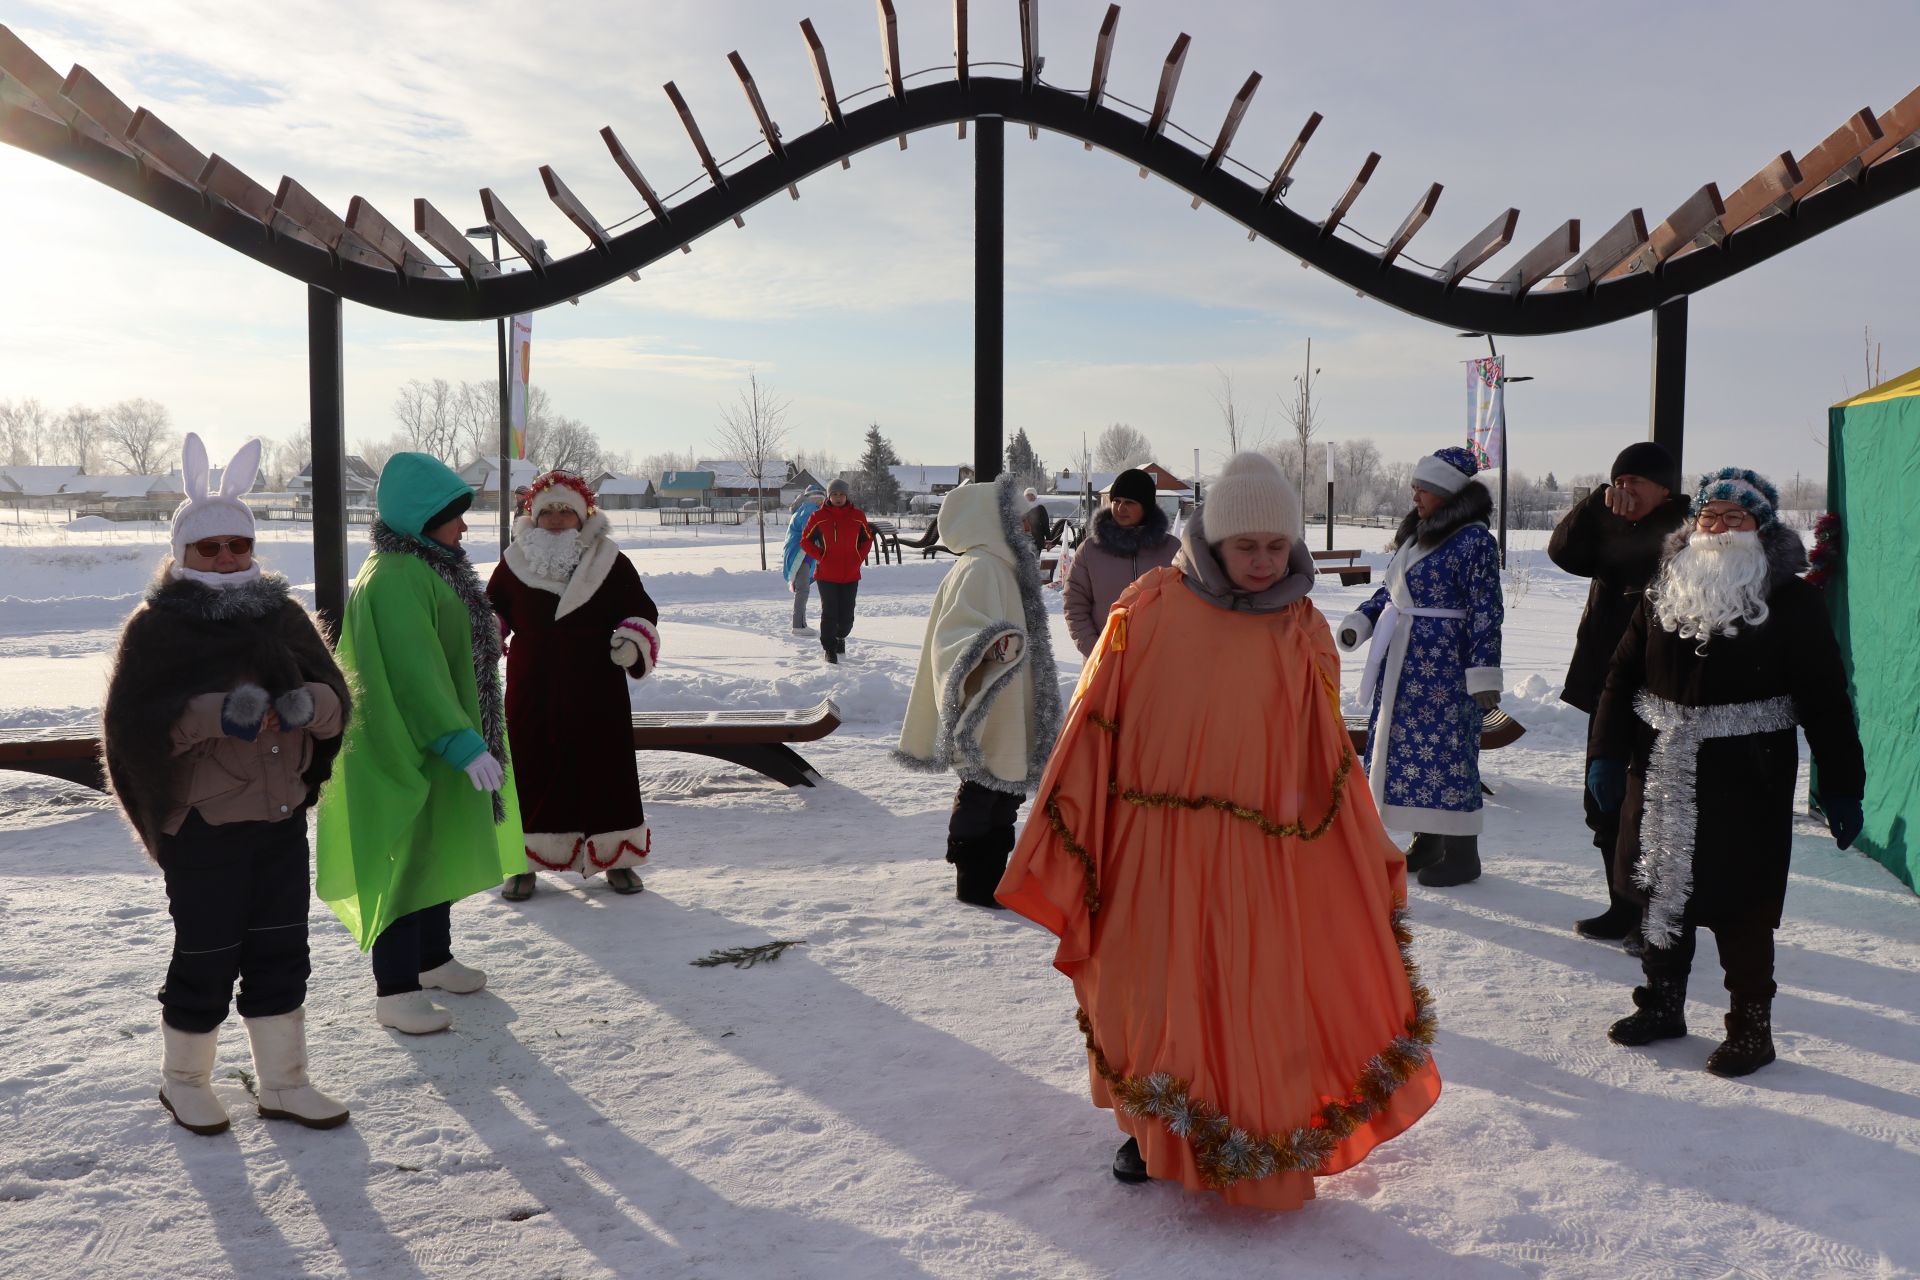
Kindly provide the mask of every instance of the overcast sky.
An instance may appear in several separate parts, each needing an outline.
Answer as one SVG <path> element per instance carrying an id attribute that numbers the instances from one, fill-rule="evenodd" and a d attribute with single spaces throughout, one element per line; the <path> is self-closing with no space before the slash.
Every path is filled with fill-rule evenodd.
<path id="1" fill-rule="evenodd" d="M 1508 204 L 1522 210 L 1514 254 L 1572 216 L 1590 239 L 1638 204 L 1654 224 L 1708 179 L 1730 191 L 1781 149 L 1804 153 L 1859 107 L 1883 111 L 1920 80 L 1920 5 L 1763 0 L 1585 4 L 1448 0 L 1322 4 L 1136 0 L 1123 6 L 1109 92 L 1150 104 L 1160 61 L 1181 30 L 1194 39 L 1172 118 L 1209 139 L 1249 70 L 1265 74 L 1233 154 L 1270 173 L 1310 110 L 1326 117 L 1299 166 L 1290 204 L 1321 218 L 1372 149 L 1384 157 L 1348 223 L 1384 240 L 1430 181 L 1446 185 L 1438 210 L 1409 252 L 1439 262 Z M 843 96 L 879 81 L 881 61 L 871 0 L 577 0 L 571 3 L 305 3 L 242 11 L 210 0 L 0 1 L 0 17 L 60 71 L 81 62 L 133 106 L 147 105 L 204 152 L 218 151 L 270 188 L 288 172 L 340 213 L 357 193 L 400 223 L 423 195 L 461 226 L 482 221 L 476 190 L 489 185 L 560 255 L 583 240 L 545 198 L 536 168 L 550 162 L 607 224 L 640 207 L 596 133 L 610 123 L 658 188 L 677 187 L 700 169 L 660 84 L 676 80 L 718 155 L 733 154 L 757 135 L 725 56 L 739 49 L 788 137 L 820 119 L 797 20 L 814 19 Z M 964 462 L 971 435 L 971 147 L 946 128 L 870 151 L 748 214 L 643 274 L 535 318 L 532 372 L 561 412 L 586 420 L 614 450 L 711 449 L 718 414 L 750 368 L 792 401 L 791 440 L 853 462 L 866 424 L 876 420 L 910 462 Z M 1485 347 L 1366 300 L 1116 158 L 1065 138 L 1008 130 L 1007 417 L 1055 468 L 1111 421 L 1139 427 L 1174 470 L 1216 467 L 1226 443 L 1214 397 L 1224 369 L 1250 415 L 1280 431 L 1279 405 L 1312 337 L 1327 439 L 1372 438 L 1389 459 L 1410 458 L 1465 435 L 1463 360 Z M 306 418 L 304 287 L 60 166 L 0 145 L 0 397 L 35 396 L 55 407 L 148 395 L 221 448 L 298 429 Z M 1920 196 L 1873 212 L 1692 299 L 1686 467 L 1747 464 L 1777 475 L 1825 475 L 1825 406 L 1864 387 L 1863 327 L 1883 346 L 1887 377 L 1920 363 Z M 1650 321 L 1644 317 L 1572 336 L 1503 342 L 1511 374 L 1536 378 L 1509 393 L 1513 465 L 1530 473 L 1598 471 L 1647 425 Z M 486 379 L 495 371 L 493 324 L 433 324 L 347 307 L 348 440 L 387 437 L 396 388 L 409 378 Z M 1104 2 L 1042 0 L 1041 43 L 1051 84 L 1083 89 Z M 897 0 L 906 68 L 951 64 L 951 8 L 931 0 Z M 974 0 L 973 60 L 1019 59 L 1015 0 Z"/>

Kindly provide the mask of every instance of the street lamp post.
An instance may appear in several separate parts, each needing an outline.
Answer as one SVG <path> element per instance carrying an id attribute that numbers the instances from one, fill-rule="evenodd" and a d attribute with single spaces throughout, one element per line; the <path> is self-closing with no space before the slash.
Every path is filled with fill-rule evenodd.
<path id="1" fill-rule="evenodd" d="M 1507 477 L 1509 466 L 1508 442 L 1504 401 L 1502 395 L 1499 428 L 1500 458 L 1500 476 L 1498 494 L 1498 522 L 1497 535 L 1500 563 L 1503 570 L 1507 565 Z M 1459 332 L 1456 336 L 1472 338 L 1486 337 L 1492 358 L 1498 359 L 1499 354 L 1492 334 L 1473 331 Z M 1503 387 L 1507 384 L 1534 380 L 1532 375 L 1514 377 L 1501 376 L 1497 382 Z"/>
<path id="2" fill-rule="evenodd" d="M 499 493 L 499 546 L 502 559 L 510 541 L 511 521 L 509 498 L 512 482 L 510 467 L 512 448 L 508 370 L 507 320 L 503 317 L 496 320 L 500 422 L 498 487 Z M 486 238 L 490 240 L 492 261 L 497 268 L 500 261 L 498 233 L 491 225 L 466 229 L 465 236 L 474 239 Z"/>

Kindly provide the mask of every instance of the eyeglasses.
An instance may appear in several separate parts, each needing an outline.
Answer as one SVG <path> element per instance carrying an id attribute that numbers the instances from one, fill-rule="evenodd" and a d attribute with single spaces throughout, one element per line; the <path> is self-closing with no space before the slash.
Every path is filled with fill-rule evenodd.
<path id="1" fill-rule="evenodd" d="M 225 549 L 230 549 L 234 555 L 247 555 L 253 550 L 254 539 L 246 537 L 236 537 L 224 539 L 217 538 L 201 540 L 190 544 L 191 548 L 203 558 L 214 559 Z"/>
<path id="2" fill-rule="evenodd" d="M 1702 511 L 1696 517 L 1697 523 L 1703 528 L 1721 527 L 1728 529 L 1741 529 L 1753 523 L 1753 516 L 1744 510 L 1736 510 L 1722 512 Z"/>

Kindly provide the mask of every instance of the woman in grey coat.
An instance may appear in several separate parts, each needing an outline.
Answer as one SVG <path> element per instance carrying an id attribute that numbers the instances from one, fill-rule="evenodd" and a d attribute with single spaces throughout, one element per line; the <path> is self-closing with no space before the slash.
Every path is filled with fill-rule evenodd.
<path id="1" fill-rule="evenodd" d="M 1136 579 L 1152 569 L 1170 565 L 1180 544 L 1169 532 L 1169 520 L 1155 500 L 1156 484 L 1151 474 L 1139 469 L 1128 469 L 1115 478 L 1109 490 L 1109 503 L 1093 515 L 1086 538 L 1076 552 L 1066 589 L 1065 614 L 1072 641 L 1084 657 L 1092 654 L 1113 603 Z"/>

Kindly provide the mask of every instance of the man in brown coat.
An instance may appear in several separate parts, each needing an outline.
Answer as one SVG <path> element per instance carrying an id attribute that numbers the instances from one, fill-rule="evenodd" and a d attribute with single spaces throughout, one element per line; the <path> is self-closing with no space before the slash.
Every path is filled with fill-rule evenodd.
<path id="1" fill-rule="evenodd" d="M 1122 471 L 1109 488 L 1108 504 L 1093 515 L 1086 537 L 1076 552 L 1066 591 L 1065 613 L 1071 638 L 1083 657 L 1091 654 L 1114 602 L 1138 577 L 1152 569 L 1171 564 L 1180 542 L 1170 535 L 1168 518 L 1155 501 L 1156 487 L 1153 477 L 1142 469 Z"/>

